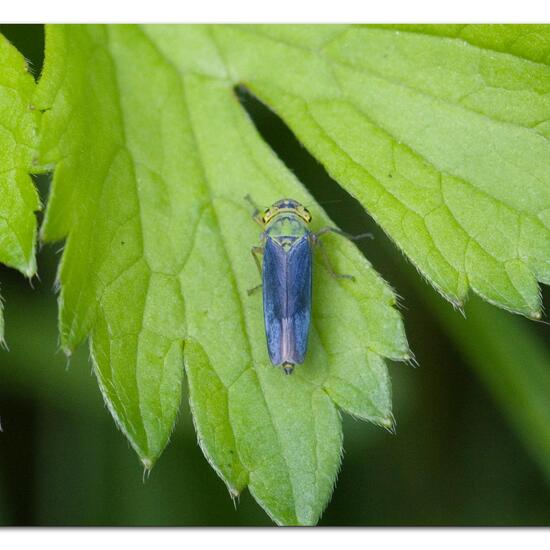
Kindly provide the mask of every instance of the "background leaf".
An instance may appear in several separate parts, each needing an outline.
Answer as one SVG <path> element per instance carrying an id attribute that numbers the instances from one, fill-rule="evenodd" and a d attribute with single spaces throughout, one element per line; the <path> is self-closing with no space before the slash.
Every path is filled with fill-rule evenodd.
<path id="1" fill-rule="evenodd" d="M 236 82 L 209 27 L 51 27 L 47 34 L 45 67 L 34 102 L 43 110 L 40 147 L 41 168 L 56 167 L 42 234 L 47 241 L 68 237 L 60 269 L 60 319 L 62 347 L 69 353 L 89 334 L 95 369 L 106 403 L 147 468 L 151 466 L 166 444 L 180 403 L 182 342 L 185 338 L 185 364 L 189 379 L 190 401 L 201 447 L 234 496 L 246 486 L 276 522 L 287 524 L 315 524 L 330 496 L 340 461 L 342 442 L 340 418 L 335 404 L 353 415 L 392 428 L 390 382 L 383 357 L 401 360 L 410 356 L 393 293 L 351 243 L 329 236 L 326 244 L 336 270 L 356 275 L 357 283 L 333 281 L 322 265 L 316 265 L 314 320 L 308 361 L 293 377 L 284 377 L 267 359 L 259 296 L 249 298 L 245 291 L 257 283 L 258 276 L 248 248 L 259 240 L 258 231 L 242 198 L 249 191 L 261 205 L 288 195 L 310 205 L 312 198 L 262 141 L 236 98 L 232 88 Z M 311 208 L 317 228 L 331 223 L 321 209 L 313 204 Z"/>
<path id="2" fill-rule="evenodd" d="M 34 212 L 39 209 L 39 199 L 29 174 L 33 158 L 36 134 L 36 115 L 31 104 L 31 100 L 35 85 L 34 80 L 23 57 L 8 41 L 4 36 L 0 35 L 0 232 L 0 262 L 15 268 L 28 277 L 32 277 L 36 271 L 35 251 L 36 231 L 36 221 Z M 3 341 L 3 326 L 2 301 L 0 296 L 0 345 Z"/>
<path id="3" fill-rule="evenodd" d="M 474 300 L 468 307 L 468 326 L 464 320 L 448 311 L 444 311 L 440 304 L 433 306 L 454 339 L 457 346 L 468 359 L 478 375 L 487 385 L 545 474 L 550 480 L 550 405 L 548 401 L 550 390 L 549 354 L 539 340 L 529 333 L 528 328 L 519 321 L 491 308 L 479 300 Z M 474 331 L 478 338 L 472 338 Z"/>

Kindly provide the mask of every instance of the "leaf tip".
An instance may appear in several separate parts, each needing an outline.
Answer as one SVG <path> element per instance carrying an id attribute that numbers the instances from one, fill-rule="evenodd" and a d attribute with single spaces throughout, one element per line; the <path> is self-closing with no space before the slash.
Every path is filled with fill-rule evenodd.
<path id="1" fill-rule="evenodd" d="M 21 271 L 26 278 L 30 280 L 37 275 L 37 266 L 35 256 L 34 244 L 33 246 L 32 254 L 27 263 L 22 267 Z"/>
<path id="2" fill-rule="evenodd" d="M 380 419 L 377 423 L 379 426 L 384 428 L 393 435 L 395 435 L 396 431 L 396 421 L 394 416 L 392 412 L 391 411 L 388 415 Z"/>
<path id="3" fill-rule="evenodd" d="M 460 299 L 456 299 L 458 300 L 452 300 L 451 303 L 454 309 L 458 311 L 465 319 L 466 315 L 464 307 L 464 301 Z"/>
<path id="4" fill-rule="evenodd" d="M 237 505 L 239 501 L 240 495 L 240 491 L 234 487 L 227 485 L 227 488 L 235 509 L 237 509 Z"/>
<path id="5" fill-rule="evenodd" d="M 401 359 L 403 361 L 414 368 L 418 367 L 420 365 L 419 364 L 411 350 L 407 350 L 404 354 Z"/>
<path id="6" fill-rule="evenodd" d="M 143 464 L 144 468 L 144 479 L 149 476 L 150 473 L 154 465 L 155 461 L 155 460 L 149 457 L 140 457 L 141 463 Z"/>

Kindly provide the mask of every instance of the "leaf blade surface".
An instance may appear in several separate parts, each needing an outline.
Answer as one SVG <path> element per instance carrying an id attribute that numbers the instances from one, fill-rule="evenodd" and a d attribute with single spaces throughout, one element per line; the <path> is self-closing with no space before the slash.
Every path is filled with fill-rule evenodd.
<path id="1" fill-rule="evenodd" d="M 293 377 L 284 377 L 268 361 L 259 300 L 247 296 L 247 289 L 257 284 L 257 272 L 248 250 L 260 237 L 243 197 L 249 191 L 260 204 L 269 204 L 286 195 L 310 204 L 313 200 L 261 139 L 235 97 L 231 73 L 209 28 L 179 28 L 115 26 L 109 27 L 53 27 L 48 31 L 49 57 L 66 59 L 66 67 L 47 66 L 37 97 L 45 112 L 41 145 L 42 165 L 55 165 L 52 194 L 42 235 L 49 240 L 68 236 L 60 272 L 62 345 L 69 351 L 89 334 L 94 367 L 107 405 L 146 466 L 151 466 L 166 444 L 178 409 L 183 372 L 182 344 L 185 340 L 185 368 L 189 378 L 190 400 L 201 448 L 234 495 L 247 486 L 276 523 L 314 525 L 330 497 L 340 461 L 342 438 L 338 407 L 387 427 L 392 426 L 390 384 L 383 358 L 405 359 L 409 353 L 393 293 L 351 243 L 329 237 L 326 244 L 336 269 L 357 275 L 358 284 L 332 281 L 320 261 L 316 260 L 316 295 L 310 357 Z M 318 227 L 331 223 L 319 207 L 311 206 Z M 181 43 L 204 56 L 182 56 Z"/>

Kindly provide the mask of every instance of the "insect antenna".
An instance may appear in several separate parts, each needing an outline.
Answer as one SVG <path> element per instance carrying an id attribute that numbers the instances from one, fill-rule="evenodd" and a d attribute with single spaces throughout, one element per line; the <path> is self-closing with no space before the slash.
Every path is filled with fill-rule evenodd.
<path id="1" fill-rule="evenodd" d="M 312 206 L 319 205 L 323 205 L 339 203 L 340 203 L 344 201 L 341 199 L 331 199 L 333 200 L 322 201 L 318 201 L 315 203 L 309 203 L 304 207 L 308 208 Z"/>

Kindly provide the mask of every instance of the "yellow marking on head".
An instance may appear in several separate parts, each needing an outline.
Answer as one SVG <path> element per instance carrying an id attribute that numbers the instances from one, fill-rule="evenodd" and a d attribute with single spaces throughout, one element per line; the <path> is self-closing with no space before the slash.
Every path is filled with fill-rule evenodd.
<path id="1" fill-rule="evenodd" d="M 276 216 L 283 213 L 292 213 L 298 215 L 305 223 L 310 223 L 312 219 L 310 212 L 300 203 L 292 199 L 283 199 L 278 201 L 264 211 L 262 218 L 262 223 L 267 224 Z"/>

